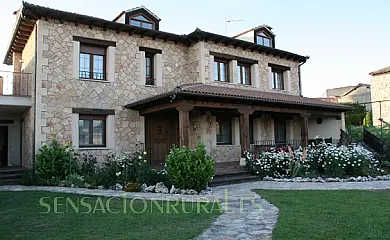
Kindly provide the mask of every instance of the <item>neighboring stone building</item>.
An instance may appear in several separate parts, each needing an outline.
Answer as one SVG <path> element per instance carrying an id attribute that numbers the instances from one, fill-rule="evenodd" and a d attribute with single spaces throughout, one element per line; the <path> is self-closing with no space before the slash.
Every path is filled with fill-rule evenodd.
<path id="1" fill-rule="evenodd" d="M 390 67 L 386 67 L 369 73 L 372 77 L 371 78 L 371 91 L 373 106 L 372 113 L 373 111 L 373 122 L 375 126 L 380 126 L 382 121 L 386 124 L 390 123 Z"/>
<path id="2" fill-rule="evenodd" d="M 350 103 L 357 102 L 362 104 L 366 106 L 366 110 L 369 111 L 373 110 L 372 109 L 371 98 L 371 86 L 368 84 L 360 83 L 354 86 L 349 86 L 337 88 L 329 89 L 326 90 L 321 98 L 322 100 L 337 103 Z"/>
<path id="3" fill-rule="evenodd" d="M 253 39 L 230 38 L 198 29 L 186 36 L 161 31 L 160 18 L 144 7 L 135 8 L 122 12 L 113 21 L 37 6 L 24 2 L 20 11 L 4 63 L 14 66 L 15 72 L 33 74 L 32 78 L 34 83 L 30 85 L 30 96 L 18 97 L 28 101 L 28 109 L 23 105 L 18 112 L 13 113 L 20 124 L 20 165 L 31 167 L 34 152 L 55 138 L 63 143 L 69 140 L 78 151 L 94 153 L 101 161 L 106 154 L 113 151 L 119 153 L 145 148 L 153 165 L 160 167 L 172 144 L 193 147 L 198 140 L 204 142 L 209 153 L 218 161 L 238 161 L 243 151 L 250 149 L 251 144 L 274 146 L 307 144 L 309 139 L 316 136 L 337 139 L 343 126 L 344 106 L 315 99 L 300 97 L 300 65 L 307 61 L 306 57 L 275 48 L 275 38 L 267 25 L 252 31 Z M 24 83 L 15 75 L 15 82 L 24 87 Z"/>

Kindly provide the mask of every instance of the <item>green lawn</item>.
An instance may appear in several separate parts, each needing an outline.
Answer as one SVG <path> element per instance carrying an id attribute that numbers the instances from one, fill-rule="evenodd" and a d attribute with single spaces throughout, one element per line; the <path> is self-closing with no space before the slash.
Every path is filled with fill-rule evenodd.
<path id="1" fill-rule="evenodd" d="M 203 230 L 209 226 L 220 213 L 218 204 L 214 205 L 210 203 L 206 206 L 203 204 L 175 202 L 159 202 L 152 204 L 148 201 L 126 199 L 125 204 L 123 198 L 113 198 L 108 202 L 108 198 L 45 192 L 0 192 L 0 239 L 7 239 L 135 239 L 186 239 L 193 238 L 201 234 Z"/>
<path id="2" fill-rule="evenodd" d="M 297 239 L 301 240 L 332 239 L 361 239 L 368 240 L 390 239 L 390 190 L 376 191 L 289 191 L 265 190 L 255 190 L 263 198 L 269 201 L 280 209 L 280 215 L 276 227 L 273 232 L 273 239 L 284 239 L 288 240 Z"/>

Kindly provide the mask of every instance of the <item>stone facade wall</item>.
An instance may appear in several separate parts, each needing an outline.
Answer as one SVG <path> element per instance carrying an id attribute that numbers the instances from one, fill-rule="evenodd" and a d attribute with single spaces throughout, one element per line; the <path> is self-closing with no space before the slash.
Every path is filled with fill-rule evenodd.
<path id="1" fill-rule="evenodd" d="M 154 40 L 148 37 L 130 36 L 126 33 L 118 33 L 110 30 L 104 31 L 98 28 L 89 29 L 88 26 L 71 24 L 66 22 L 62 24 L 57 21 L 47 21 L 39 20 L 39 26 L 43 42 L 42 59 L 49 59 L 48 64 L 42 66 L 44 75 L 39 78 L 42 82 L 40 88 L 42 100 L 39 104 L 44 105 L 41 112 L 43 118 L 38 129 L 41 134 L 39 146 L 54 139 L 64 142 L 72 140 L 72 108 L 82 108 L 115 109 L 115 149 L 104 149 L 86 150 L 101 157 L 110 151 L 122 152 L 131 150 L 144 143 L 143 128 L 143 119 L 137 112 L 122 107 L 133 100 L 147 97 L 171 90 L 178 85 L 192 83 L 194 72 L 188 71 L 188 47 L 160 40 Z M 115 82 L 81 80 L 73 78 L 73 36 L 78 36 L 112 41 L 116 42 L 115 61 Z M 139 81 L 140 71 L 139 46 L 162 49 L 162 87 L 140 85 Z M 198 64 L 196 60 L 190 65 L 191 69 Z"/>
<path id="2" fill-rule="evenodd" d="M 371 88 L 364 85 L 354 90 L 354 91 L 347 95 L 339 98 L 338 102 L 352 102 L 367 103 L 371 102 Z M 363 104 L 366 106 L 366 110 L 371 112 L 372 108 L 371 104 Z"/>
<path id="3" fill-rule="evenodd" d="M 389 95 L 390 89 L 390 73 L 372 76 L 371 81 L 371 98 L 372 102 L 387 100 L 390 100 L 390 93 Z M 386 122 L 390 123 L 390 101 L 389 102 L 375 103 L 372 104 L 373 120 L 373 124 L 376 126 L 380 126 L 381 122 L 379 120 L 381 117 Z"/>
<path id="4" fill-rule="evenodd" d="M 273 56 L 264 54 L 260 54 L 256 52 L 252 52 L 247 50 L 243 50 L 240 48 L 236 48 L 236 49 L 231 46 L 226 46 L 222 44 L 216 44 L 211 42 L 207 42 L 203 45 L 205 45 L 204 55 L 205 63 L 203 71 L 205 76 L 205 83 L 217 84 L 232 87 L 247 88 L 255 90 L 268 91 L 297 95 L 299 95 L 299 86 L 298 67 L 299 63 Z M 215 81 L 209 77 L 210 75 L 210 67 L 209 54 L 210 51 L 243 57 L 249 59 L 258 60 L 259 69 L 258 73 L 260 77 L 259 80 L 259 88 L 252 86 L 238 84 L 218 82 Z M 291 67 L 290 73 L 291 91 L 280 90 L 270 89 L 269 78 L 268 63 L 271 63 Z"/>
<path id="5" fill-rule="evenodd" d="M 216 146 L 210 146 L 209 149 L 209 153 L 213 158 L 215 162 L 226 162 L 239 161 L 241 157 L 241 146 L 239 145 L 218 145 Z"/>
<path id="6" fill-rule="evenodd" d="M 191 46 L 187 46 L 135 35 L 130 36 L 126 33 L 100 29 L 95 27 L 91 29 L 87 26 L 53 20 L 38 20 L 38 49 L 37 86 L 36 139 L 36 150 L 51 140 L 56 139 L 63 143 L 72 140 L 72 108 L 81 108 L 111 109 L 115 110 L 115 148 L 91 149 L 84 150 L 97 155 L 101 158 L 110 151 L 121 152 L 130 151 L 144 144 L 144 118 L 137 112 L 122 107 L 133 100 L 153 96 L 170 90 L 179 85 L 200 82 L 211 84 L 221 84 L 231 87 L 241 87 L 264 91 L 275 91 L 290 94 L 299 95 L 298 78 L 298 63 L 275 57 L 225 46 L 208 42 L 199 42 Z M 83 80 L 74 77 L 73 36 L 77 36 L 112 41 L 116 42 L 115 57 L 115 82 Z M 234 84 L 217 83 L 210 79 L 210 67 L 209 51 L 213 51 L 258 60 L 260 80 L 259 88 Z M 226 161 L 227 157 L 220 155 L 226 153 L 239 158 L 240 145 L 224 146 L 216 146 L 213 142 L 213 129 L 206 120 L 206 116 L 201 116 L 191 121 L 191 145 L 193 146 L 200 140 L 206 143 L 209 151 L 222 161 Z M 140 46 L 158 49 L 162 49 L 162 86 L 145 86 L 140 79 Z M 291 83 L 291 92 L 269 89 L 268 62 L 291 67 L 290 79 Z M 269 128 L 265 128 L 264 139 L 272 138 Z M 28 58 L 27 49 L 24 57 Z M 30 45 L 28 52 L 32 49 Z"/>

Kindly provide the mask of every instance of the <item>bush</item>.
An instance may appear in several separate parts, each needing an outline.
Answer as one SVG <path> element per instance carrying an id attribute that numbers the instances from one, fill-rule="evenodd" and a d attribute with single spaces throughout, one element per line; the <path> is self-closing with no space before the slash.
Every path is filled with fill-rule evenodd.
<path id="1" fill-rule="evenodd" d="M 83 153 L 82 158 L 82 164 L 80 172 L 85 176 L 91 175 L 96 173 L 97 167 L 97 158 L 91 154 Z"/>
<path id="2" fill-rule="evenodd" d="M 21 183 L 24 185 L 28 186 L 35 185 L 36 183 L 36 181 L 34 171 L 33 169 L 29 169 L 29 170 L 23 172 Z"/>
<path id="3" fill-rule="evenodd" d="M 367 112 L 364 119 L 364 126 L 367 127 L 372 126 L 373 124 L 373 119 L 372 112 Z"/>
<path id="4" fill-rule="evenodd" d="M 54 141 L 48 146 L 48 145 L 43 146 L 36 155 L 36 172 L 38 176 L 40 184 L 45 185 L 54 185 L 55 182 L 63 180 L 68 176 L 73 173 L 77 172 L 77 154 L 75 154 L 70 144 L 63 146 L 59 144 L 56 140 L 52 140 Z"/>
<path id="5" fill-rule="evenodd" d="M 347 126 L 352 125 L 354 125 L 359 126 L 363 124 L 363 119 L 365 118 L 366 114 L 364 113 L 360 113 L 358 114 L 351 114 L 345 115 L 345 123 Z"/>
<path id="6" fill-rule="evenodd" d="M 191 150 L 185 147 L 183 148 L 178 148 L 174 147 L 171 152 L 166 158 L 167 171 L 168 175 L 175 187 L 185 189 L 193 189 L 199 191 L 206 188 L 208 183 L 212 180 L 215 171 L 214 162 L 211 156 L 206 155 L 205 145 L 201 143 L 197 143 L 196 149 Z"/>
<path id="7" fill-rule="evenodd" d="M 74 174 L 72 174 L 66 177 L 65 181 L 62 182 L 64 182 L 64 186 L 69 187 L 80 187 L 80 188 L 85 186 L 85 181 L 84 176 L 80 175 L 76 173 Z"/>
<path id="8" fill-rule="evenodd" d="M 250 154 L 246 153 L 246 159 L 247 169 L 251 170 L 253 173 L 263 177 L 267 176 L 280 177 L 292 177 L 299 176 L 303 177 L 310 176 L 342 177 L 349 176 L 365 176 L 374 175 L 380 173 L 379 161 L 375 159 L 371 153 L 365 149 L 359 146 L 342 146 L 338 147 L 334 145 L 323 142 L 319 144 L 309 146 L 307 150 L 300 149 L 293 151 L 290 148 L 288 152 L 264 152 L 259 159 L 252 159 Z"/>

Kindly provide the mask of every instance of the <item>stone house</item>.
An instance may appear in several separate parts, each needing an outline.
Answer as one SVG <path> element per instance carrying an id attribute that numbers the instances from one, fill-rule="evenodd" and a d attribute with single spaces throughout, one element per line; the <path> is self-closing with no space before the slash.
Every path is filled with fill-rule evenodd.
<path id="1" fill-rule="evenodd" d="M 381 126 L 381 124 L 386 124 L 390 123 L 390 67 L 386 67 L 369 73 L 371 76 L 371 94 L 373 118 L 373 124 L 376 126 Z"/>
<path id="2" fill-rule="evenodd" d="M 371 97 L 371 88 L 370 84 L 358 83 L 360 84 L 358 84 L 354 86 L 348 86 L 336 88 L 328 89 L 326 90 L 320 99 L 331 102 L 340 103 L 352 103 L 357 102 L 363 104 L 366 108 L 367 112 L 372 110 Z"/>
<path id="3" fill-rule="evenodd" d="M 275 36 L 268 25 L 261 25 L 232 38 L 197 29 L 189 34 L 182 35 L 161 31 L 160 18 L 143 6 L 121 12 L 113 21 L 52 9 L 23 2 L 22 7 L 18 12 L 14 31 L 3 63 L 14 66 L 13 93 L 9 96 L 0 96 L 1 120 L 9 133 L 7 159 L 3 164 L 32 167 L 34 153 L 43 145 L 55 139 L 63 143 L 70 141 L 78 151 L 96 154 L 102 162 L 106 154 L 113 151 L 119 153 L 143 148 L 148 152 L 151 164 L 159 167 L 173 144 L 192 147 L 199 141 L 205 142 L 208 151 L 217 162 L 238 161 L 244 150 L 249 150 L 256 146 L 294 146 L 305 145 L 316 136 L 338 139 L 343 126 L 344 106 L 301 96 L 300 66 L 307 61 L 307 57 L 275 48 Z"/>

